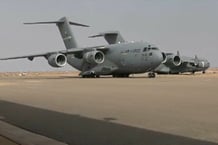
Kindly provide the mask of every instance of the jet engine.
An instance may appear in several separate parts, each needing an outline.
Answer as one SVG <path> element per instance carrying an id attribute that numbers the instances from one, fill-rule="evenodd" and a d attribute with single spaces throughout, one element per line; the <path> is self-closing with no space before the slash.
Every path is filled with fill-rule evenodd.
<path id="1" fill-rule="evenodd" d="M 163 64 L 167 62 L 167 57 L 165 53 L 163 52 L 162 51 L 163 61 L 162 62 Z"/>
<path id="2" fill-rule="evenodd" d="M 179 57 L 181 56 L 175 55 L 171 55 L 167 56 L 167 62 L 171 64 L 172 65 L 176 66 L 180 66 L 182 62 L 181 58 Z"/>
<path id="3" fill-rule="evenodd" d="M 91 64 L 100 64 L 104 62 L 104 57 L 105 59 L 104 53 L 100 51 L 95 51 L 97 50 L 94 51 L 86 52 L 83 57 L 85 61 Z"/>
<path id="4" fill-rule="evenodd" d="M 206 67 L 205 66 L 205 62 L 203 61 L 199 61 L 201 62 L 198 62 L 196 66 L 202 68 Z"/>
<path id="5" fill-rule="evenodd" d="M 61 53 L 57 54 L 51 54 L 50 57 L 49 55 L 47 59 L 49 64 L 53 67 L 62 67 L 66 65 L 67 61 L 67 57 L 63 54 L 59 54 Z"/>

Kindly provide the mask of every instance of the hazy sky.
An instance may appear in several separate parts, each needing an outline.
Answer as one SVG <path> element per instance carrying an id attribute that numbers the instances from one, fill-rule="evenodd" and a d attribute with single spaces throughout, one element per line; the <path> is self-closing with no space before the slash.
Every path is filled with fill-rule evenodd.
<path id="1" fill-rule="evenodd" d="M 80 46 L 85 46 L 107 44 L 102 38 L 92 39 L 86 38 L 90 35 L 109 30 L 119 30 L 125 39 L 129 41 L 136 40 L 143 40 L 156 45 L 163 51 L 172 52 L 179 50 L 182 55 L 192 56 L 197 55 L 208 59 L 213 67 L 218 67 L 218 0 L 0 0 L 0 16 L 1 20 L 0 27 L 0 50 L 1 48 L 0 58 L 5 57 L 39 53 L 64 49 L 64 45 L 57 29 L 55 25 L 35 25 L 28 26 L 21 24 L 24 22 L 41 21 L 56 20 L 63 16 L 67 16 L 72 21 L 78 22 L 91 25 L 91 28 L 71 27 Z M 32 63 L 26 59 L 6 61 L 0 61 L 0 71 L 39 71 L 56 70 L 49 66 L 47 62 L 44 58 L 36 58 Z M 71 66 L 66 66 L 63 70 L 71 70 Z"/>

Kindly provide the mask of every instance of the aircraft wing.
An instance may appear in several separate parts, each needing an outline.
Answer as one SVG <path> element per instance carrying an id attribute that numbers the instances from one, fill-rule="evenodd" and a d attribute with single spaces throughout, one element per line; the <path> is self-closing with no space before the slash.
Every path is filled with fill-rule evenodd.
<path id="1" fill-rule="evenodd" d="M 183 56 L 181 59 L 183 64 L 189 64 L 196 65 L 196 61 L 195 60 L 190 58 L 191 57 L 187 57 Z"/>
<path id="2" fill-rule="evenodd" d="M 47 58 L 49 55 L 54 54 L 55 54 L 59 53 L 67 55 L 68 54 L 81 54 L 85 51 L 84 50 L 94 49 L 105 52 L 110 48 L 106 48 L 105 46 L 96 46 L 94 47 L 88 47 L 82 48 L 78 48 L 63 50 L 59 51 L 49 52 L 38 54 L 29 55 L 19 56 L 14 57 L 0 58 L 0 60 L 4 60 L 19 59 L 26 58 L 32 61 L 35 57 L 43 57 Z"/>
<path id="3" fill-rule="evenodd" d="M 187 62 L 194 63 L 195 62 L 194 59 L 189 58 L 191 57 L 186 57 L 185 56 L 181 57 L 181 58 L 183 62 Z"/>

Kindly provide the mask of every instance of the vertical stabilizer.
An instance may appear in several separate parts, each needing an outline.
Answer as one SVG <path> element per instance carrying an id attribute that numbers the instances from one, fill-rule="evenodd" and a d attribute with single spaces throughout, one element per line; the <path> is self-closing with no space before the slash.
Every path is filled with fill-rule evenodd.
<path id="1" fill-rule="evenodd" d="M 65 45 L 66 49 L 77 48 L 77 46 L 78 48 L 77 43 L 70 27 L 70 25 L 68 19 L 65 17 L 62 18 L 58 21 L 62 21 L 64 23 L 58 23 L 56 24 L 58 27 L 63 40 Z"/>
<path id="2" fill-rule="evenodd" d="M 65 45 L 66 49 L 68 49 L 77 48 L 78 46 L 72 31 L 70 27 L 70 25 L 80 26 L 85 27 L 90 27 L 87 25 L 81 24 L 69 21 L 66 17 L 63 17 L 57 21 L 41 22 L 25 23 L 23 24 L 56 24 L 59 30 Z"/>

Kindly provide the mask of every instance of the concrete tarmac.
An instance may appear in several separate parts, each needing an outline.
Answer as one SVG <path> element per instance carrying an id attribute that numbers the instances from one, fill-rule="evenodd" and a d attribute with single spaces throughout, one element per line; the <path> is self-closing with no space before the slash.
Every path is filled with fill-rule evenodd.
<path id="1" fill-rule="evenodd" d="M 0 145 L 20 145 L 18 144 L 17 144 L 8 139 L 4 137 L 0 136 Z"/>
<path id="2" fill-rule="evenodd" d="M 0 80 L 0 115 L 2 120 L 28 130 L 66 143 L 70 145 L 98 145 L 102 144 L 119 145 L 147 144 L 152 145 L 164 145 L 169 144 L 178 145 L 182 145 L 186 144 L 191 145 L 213 145 L 218 144 L 218 73 L 188 75 L 158 76 L 154 79 L 150 79 L 141 74 L 130 78 L 114 78 L 82 79 L 70 74 L 41 74 L 34 75 L 30 74 L 1 77 Z"/>

